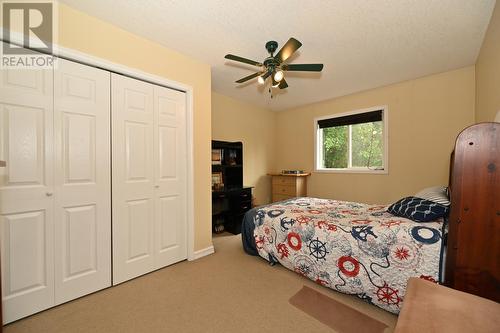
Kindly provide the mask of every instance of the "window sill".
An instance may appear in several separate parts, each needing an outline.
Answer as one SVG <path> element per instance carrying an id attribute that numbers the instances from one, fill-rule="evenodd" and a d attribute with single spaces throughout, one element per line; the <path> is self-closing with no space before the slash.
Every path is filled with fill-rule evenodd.
<path id="1" fill-rule="evenodd" d="M 385 175 L 389 174 L 387 169 L 379 170 L 375 170 L 356 168 L 344 168 L 340 169 L 328 168 L 322 168 L 320 169 L 315 169 L 314 172 L 317 173 L 343 173 L 364 174 L 380 174 Z"/>

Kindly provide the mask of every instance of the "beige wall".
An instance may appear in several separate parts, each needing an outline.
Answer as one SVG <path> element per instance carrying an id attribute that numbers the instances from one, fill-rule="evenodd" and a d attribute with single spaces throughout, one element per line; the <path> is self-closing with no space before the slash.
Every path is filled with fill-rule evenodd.
<path id="1" fill-rule="evenodd" d="M 294 109 L 275 113 L 211 92 L 210 66 L 200 62 L 64 5 L 59 5 L 59 45 L 189 85 L 194 88 L 195 248 L 202 249 L 211 245 L 210 139 L 243 141 L 245 158 L 245 184 L 256 186 L 254 193 L 258 204 L 269 202 L 270 187 L 266 172 L 284 169 L 298 169 L 313 170 L 313 118 L 378 105 L 389 105 L 389 175 L 340 174 L 313 174 L 309 179 L 309 195 L 364 202 L 387 203 L 425 187 L 447 182 L 449 154 L 456 136 L 461 129 L 474 122 L 474 102 L 476 106 L 475 121 L 491 121 L 500 106 L 500 35 L 500 4 L 496 6 L 476 67 L 470 67 L 388 86 Z"/>
<path id="2" fill-rule="evenodd" d="M 270 177 L 265 175 L 273 170 L 272 164 L 274 160 L 274 139 L 275 121 L 276 113 L 262 108 L 245 103 L 215 92 L 212 92 L 212 140 L 235 141 L 243 141 L 244 168 L 244 185 L 255 186 L 253 193 L 255 197 L 255 203 L 259 205 L 269 203 L 271 199 L 270 188 Z"/>
<path id="3" fill-rule="evenodd" d="M 500 2 L 497 2 L 476 64 L 476 113 L 475 118 L 477 122 L 493 121 L 495 117 L 496 113 L 500 111 Z"/>
<path id="4" fill-rule="evenodd" d="M 60 3 L 59 10 L 59 45 L 76 50 L 120 64 L 134 68 L 186 84 L 194 88 L 194 166 L 195 246 L 196 250 L 205 248 L 212 245 L 211 232 L 211 191 L 210 176 L 211 102 L 211 77 L 210 66 L 199 62 L 155 43 L 127 32 L 117 27 L 73 9 Z"/>
<path id="5" fill-rule="evenodd" d="M 313 173 L 308 182 L 308 195 L 312 196 L 371 203 L 389 203 L 428 186 L 447 184 L 450 153 L 453 148 L 455 139 L 460 130 L 474 122 L 475 83 L 474 66 L 404 82 L 277 113 L 277 125 L 275 166 L 277 170 L 286 169 L 298 169 L 313 170 L 314 146 L 314 137 L 313 118 L 375 106 L 388 105 L 389 115 L 389 175 L 364 174 Z"/>

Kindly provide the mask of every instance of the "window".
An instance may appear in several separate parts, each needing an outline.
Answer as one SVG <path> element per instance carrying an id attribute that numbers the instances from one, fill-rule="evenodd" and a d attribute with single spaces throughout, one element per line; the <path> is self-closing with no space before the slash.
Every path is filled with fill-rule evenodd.
<path id="1" fill-rule="evenodd" d="M 376 107 L 373 108 L 315 119 L 316 140 L 315 155 L 316 159 L 315 166 L 316 171 L 349 172 L 382 173 L 387 173 L 387 107 Z"/>

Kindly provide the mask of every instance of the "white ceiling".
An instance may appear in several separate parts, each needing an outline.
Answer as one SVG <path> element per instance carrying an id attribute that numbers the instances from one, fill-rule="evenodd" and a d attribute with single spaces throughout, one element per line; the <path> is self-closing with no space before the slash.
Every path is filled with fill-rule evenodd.
<path id="1" fill-rule="evenodd" d="M 209 64 L 212 69 L 212 88 L 217 92 L 273 110 L 282 110 L 414 78 L 475 64 L 496 0 L 271 0 L 170 0 L 61 0 L 70 6 L 112 23 L 124 29 Z M 269 40 L 275 40 L 282 46 L 291 36 L 304 44 L 291 59 L 290 63 L 325 63 L 323 73 L 285 73 L 289 88 L 278 92 L 272 100 L 267 90 L 257 84 L 256 79 L 238 86 L 234 81 L 255 72 L 257 68 L 223 59 L 225 54 L 230 53 L 262 62 L 267 55 L 264 45 Z"/>

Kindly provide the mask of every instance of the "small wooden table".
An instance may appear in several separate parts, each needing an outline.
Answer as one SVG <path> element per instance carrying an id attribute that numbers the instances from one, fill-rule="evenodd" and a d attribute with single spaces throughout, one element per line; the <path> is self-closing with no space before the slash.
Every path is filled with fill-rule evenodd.
<path id="1" fill-rule="evenodd" d="M 296 197 L 300 197 L 307 196 L 307 177 L 311 173 L 294 174 L 290 174 L 274 173 L 268 175 L 272 176 L 272 202 L 280 201 Z"/>

